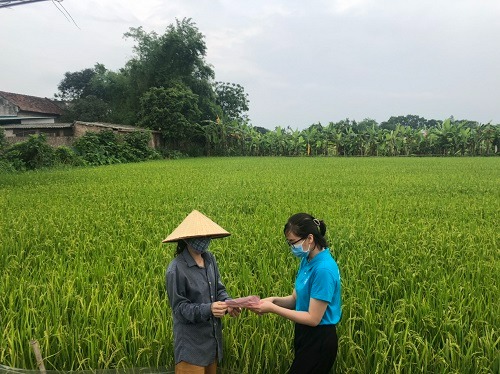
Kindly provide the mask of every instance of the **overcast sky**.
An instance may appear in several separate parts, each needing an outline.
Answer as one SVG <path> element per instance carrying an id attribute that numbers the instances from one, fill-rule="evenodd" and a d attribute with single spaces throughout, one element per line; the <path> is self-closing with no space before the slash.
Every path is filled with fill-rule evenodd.
<path id="1" fill-rule="evenodd" d="M 500 124 L 500 0 L 256 0 L 250 1 L 228 0 L 63 0 L 62 4 L 76 22 L 76 26 L 50 1 L 0 9 L 0 90 L 52 98 L 65 72 L 92 67 L 99 61 L 112 71 L 121 68 L 132 55 L 132 41 L 123 39 L 123 34 L 131 27 L 142 26 L 147 32 L 154 31 L 161 34 L 177 19 L 191 18 L 205 37 L 207 48 L 206 60 L 214 67 L 217 81 L 240 83 L 249 95 L 250 105 L 249 115 L 253 125 L 273 129 L 278 126 L 302 129 L 318 122 L 325 124 L 347 118 L 359 121 L 367 117 L 382 122 L 391 116 L 413 114 L 430 119 L 442 120 L 452 115 L 457 119 L 467 119 Z"/>

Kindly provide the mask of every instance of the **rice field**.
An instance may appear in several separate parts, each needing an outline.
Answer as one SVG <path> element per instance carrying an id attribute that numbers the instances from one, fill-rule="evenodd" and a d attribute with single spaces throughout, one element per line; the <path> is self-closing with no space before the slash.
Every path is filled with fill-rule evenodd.
<path id="1" fill-rule="evenodd" d="M 336 373 L 500 373 L 500 158 L 200 158 L 64 170 L 56 170 L 0 175 L 0 365 L 35 370 L 36 362 L 29 340 L 38 339 L 47 369 L 67 371 L 142 367 L 173 367 L 172 319 L 165 292 L 164 272 L 175 251 L 175 245 L 160 242 L 195 208 L 232 233 L 230 237 L 212 241 L 211 251 L 216 255 L 224 282 L 232 297 L 284 295 L 291 293 L 298 261 L 291 255 L 283 239 L 282 228 L 289 215 L 304 210 L 326 221 L 330 246 L 341 270 L 343 293 L 343 317 L 339 325 L 339 352 L 336 364 Z M 273 315 L 258 316 L 245 310 L 238 319 L 224 318 L 225 357 L 221 366 L 229 373 L 285 373 L 293 357 L 293 323 Z"/>

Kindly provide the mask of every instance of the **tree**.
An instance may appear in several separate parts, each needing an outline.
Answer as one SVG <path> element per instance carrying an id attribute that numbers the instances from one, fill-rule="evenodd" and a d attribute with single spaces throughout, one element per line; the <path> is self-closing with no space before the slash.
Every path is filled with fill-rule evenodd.
<path id="1" fill-rule="evenodd" d="M 236 120 L 241 122 L 245 122 L 248 120 L 248 116 L 244 113 L 249 110 L 249 105 L 248 94 L 244 92 L 243 86 L 233 83 L 215 82 L 214 87 L 216 98 L 216 104 L 220 106 L 223 116 L 230 120 Z"/>
<path id="2" fill-rule="evenodd" d="M 58 86 L 59 93 L 55 93 L 55 97 L 65 100 L 69 100 L 71 101 L 93 95 L 102 98 L 102 89 L 99 95 L 94 79 L 98 75 L 102 75 L 107 71 L 103 64 L 97 64 L 92 68 L 88 68 L 75 72 L 66 72 L 63 79 L 61 81 Z"/>
<path id="3" fill-rule="evenodd" d="M 187 87 L 197 96 L 199 108 L 205 119 L 215 119 L 215 97 L 212 87 L 211 81 L 214 77 L 213 68 L 205 61 L 206 51 L 206 46 L 203 35 L 199 31 L 192 20 L 185 18 L 168 26 L 165 33 L 160 36 L 154 32 L 148 33 L 144 31 L 142 27 L 130 28 L 128 32 L 124 34 L 124 38 L 132 38 L 136 43 L 133 49 L 135 53 L 134 58 L 128 61 L 123 71 L 129 78 L 133 90 L 132 95 L 139 99 L 150 87 L 171 87 L 176 84 L 181 84 Z"/>
<path id="4" fill-rule="evenodd" d="M 106 121 L 108 118 L 110 110 L 108 104 L 101 99 L 93 95 L 89 95 L 75 100 L 70 106 L 65 117 L 74 120 L 93 122 Z"/>
<path id="5" fill-rule="evenodd" d="M 140 120 L 139 125 L 150 129 L 156 130 L 161 132 L 166 142 L 175 147 L 182 148 L 195 131 L 200 120 L 201 113 L 198 107 L 198 97 L 187 87 L 179 83 L 168 88 L 160 87 L 154 87 L 148 90 L 140 100 L 141 104 Z"/>
<path id="6" fill-rule="evenodd" d="M 383 129 L 392 130 L 396 130 L 396 125 L 401 124 L 399 125 L 410 127 L 413 129 L 420 129 L 437 125 L 436 120 L 428 120 L 424 118 L 417 115 L 407 115 L 405 116 L 391 116 L 389 120 L 381 123 L 380 126 Z"/>

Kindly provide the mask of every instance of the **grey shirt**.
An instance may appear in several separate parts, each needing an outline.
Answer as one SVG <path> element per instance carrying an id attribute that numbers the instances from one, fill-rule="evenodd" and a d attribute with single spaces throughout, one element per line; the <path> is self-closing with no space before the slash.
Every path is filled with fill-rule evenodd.
<path id="1" fill-rule="evenodd" d="M 223 357 L 222 346 L 222 328 L 221 319 L 214 317 L 211 312 L 211 303 L 217 301 L 223 301 L 229 298 L 225 288 L 221 281 L 217 264 L 213 255 L 209 252 L 202 254 L 205 264 L 204 268 L 198 266 L 186 248 L 181 254 L 177 255 L 169 265 L 166 272 L 166 287 L 170 305 L 173 312 L 174 354 L 175 364 L 183 361 L 200 366 L 206 366 L 212 363 L 216 358 L 220 361 Z"/>

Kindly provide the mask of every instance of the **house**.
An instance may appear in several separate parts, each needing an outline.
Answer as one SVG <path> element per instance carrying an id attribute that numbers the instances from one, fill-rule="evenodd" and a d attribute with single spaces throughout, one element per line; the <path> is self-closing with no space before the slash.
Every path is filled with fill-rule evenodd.
<path id="1" fill-rule="evenodd" d="M 76 139 L 89 131 L 97 132 L 108 130 L 121 134 L 137 131 L 150 131 L 145 129 L 125 125 L 104 123 L 76 121 L 72 123 L 57 123 L 57 120 L 64 112 L 57 101 L 45 98 L 0 91 L 0 129 L 4 129 L 6 141 L 10 143 L 15 143 L 27 140 L 30 135 L 43 134 L 46 136 L 48 144 L 55 146 L 71 146 Z M 152 135 L 150 142 L 150 146 L 156 149 L 162 148 L 163 144 L 160 131 L 151 131 Z"/>
<path id="2" fill-rule="evenodd" d="M 107 130 L 120 134 L 124 134 L 136 131 L 151 131 L 151 138 L 149 146 L 156 149 L 163 147 L 162 137 L 160 132 L 129 126 L 116 124 L 76 121 L 72 123 L 27 123 L 2 124 L 2 120 L 0 117 L 0 129 L 4 129 L 6 141 L 12 144 L 27 140 L 30 135 L 41 134 L 46 135 L 47 143 L 53 146 L 71 146 L 75 140 L 89 131 L 96 132 Z"/>
<path id="3" fill-rule="evenodd" d="M 45 98 L 8 92 L 0 91 L 0 124 L 7 122 L 14 124 L 48 123 L 55 123 L 55 120 L 63 114 L 63 109 L 57 105 L 55 101 Z"/>
<path id="4" fill-rule="evenodd" d="M 80 137 L 87 132 L 91 131 L 95 132 L 99 132 L 109 130 L 119 134 L 125 134 L 138 131 L 151 131 L 151 138 L 149 146 L 156 149 L 163 147 L 163 142 L 161 132 L 126 125 L 94 122 L 90 122 L 76 121 L 72 124 L 73 132 L 73 137 L 76 138 Z"/>

